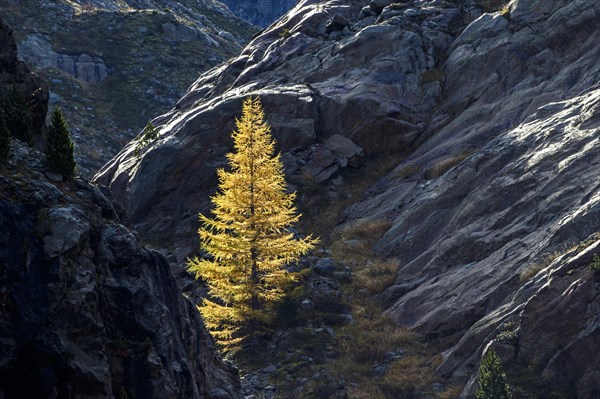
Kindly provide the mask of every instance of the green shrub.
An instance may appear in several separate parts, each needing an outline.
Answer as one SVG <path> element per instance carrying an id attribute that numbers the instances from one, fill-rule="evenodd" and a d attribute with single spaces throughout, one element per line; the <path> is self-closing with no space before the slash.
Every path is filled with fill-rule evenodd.
<path id="1" fill-rule="evenodd" d="M 283 38 L 287 38 L 287 37 L 291 36 L 291 33 L 289 29 L 287 28 L 283 28 L 279 33 L 279 37 Z"/>
<path id="2" fill-rule="evenodd" d="M 600 270 L 600 257 L 597 253 L 593 258 L 592 261 L 589 266 L 591 270 Z"/>
<path id="3" fill-rule="evenodd" d="M 66 178 L 70 177 L 74 175 L 76 165 L 74 157 L 74 147 L 67 124 L 61 109 L 58 107 L 53 110 L 51 124 L 48 129 L 48 145 L 46 151 L 46 163 L 49 169 L 54 172 L 59 173 Z"/>
<path id="4" fill-rule="evenodd" d="M 432 179 L 437 178 L 443 175 L 451 169 L 459 164 L 467 158 L 476 152 L 476 149 L 470 148 L 472 149 L 467 149 L 458 154 L 452 156 L 444 159 L 436 163 L 426 170 L 425 175 L 427 179 Z"/>
<path id="5" fill-rule="evenodd" d="M 134 152 L 135 157 L 139 157 L 141 150 L 147 146 L 152 142 L 158 138 L 159 134 L 159 130 L 150 122 L 148 122 L 143 131 L 141 136 L 136 145 Z"/>

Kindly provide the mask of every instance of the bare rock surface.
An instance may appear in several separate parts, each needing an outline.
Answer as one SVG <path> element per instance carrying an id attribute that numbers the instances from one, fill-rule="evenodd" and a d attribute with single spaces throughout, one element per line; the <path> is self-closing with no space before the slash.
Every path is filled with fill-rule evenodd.
<path id="1" fill-rule="evenodd" d="M 296 5 L 297 0 L 223 0 L 223 3 L 227 5 L 237 16 L 255 25 L 264 27 L 269 25 Z"/>
<path id="2" fill-rule="evenodd" d="M 538 295 L 527 281 L 528 270 L 544 264 L 550 255 L 582 241 L 600 229 L 600 209 L 597 172 L 600 159 L 597 147 L 599 131 L 594 122 L 600 98 L 600 91 L 596 89 L 581 96 L 545 106 L 519 126 L 494 140 L 439 178 L 416 184 L 412 178 L 394 179 L 383 192 L 366 203 L 398 216 L 393 217 L 393 226 L 379 242 L 377 250 L 398 258 L 402 264 L 395 283 L 381 298 L 389 305 L 388 313 L 400 324 L 413 327 L 432 337 L 449 336 L 462 337 L 461 342 L 452 350 L 450 360 L 445 360 L 440 370 L 460 380 L 476 370 L 483 344 L 490 338 L 491 328 L 497 334 L 508 316 L 508 305 L 518 320 L 549 319 L 562 321 L 553 327 L 535 323 L 528 325 L 528 337 L 544 348 L 520 347 L 521 364 L 535 364 L 540 367 L 553 356 L 566 356 L 564 346 L 578 348 L 577 342 L 589 334 L 589 350 L 600 351 L 597 305 L 599 290 L 594 274 L 584 272 L 592 257 L 580 262 L 579 279 L 565 278 L 575 286 L 554 300 L 553 305 L 535 310 L 535 315 L 518 314 L 528 304 Z M 597 364 L 582 362 L 572 380 L 556 379 L 556 374 L 569 368 L 557 363 L 547 364 L 549 369 L 536 378 L 543 385 L 573 389 L 576 384 L 586 384 L 586 366 L 590 373 L 597 372 Z M 591 312 L 584 325 L 577 326 L 581 316 L 577 311 L 565 311 L 571 302 Z M 539 285 L 563 286 L 566 282 L 557 282 L 555 275 L 542 280 L 536 277 Z M 523 360 L 524 353 L 539 353 L 540 357 Z M 539 338 L 546 331 L 553 340 Z M 575 290 L 582 283 L 588 291 Z M 359 207 L 352 212 L 369 213 Z M 472 325 L 465 337 L 464 327 Z M 563 391 L 568 397 L 573 391 Z M 522 284 L 527 284 L 514 294 Z"/>
<path id="3" fill-rule="evenodd" d="M 397 257 L 401 264 L 395 283 L 382 297 L 389 307 L 387 312 L 401 325 L 413 327 L 430 337 L 454 337 L 461 340 L 446 356 L 438 371 L 457 380 L 470 381 L 463 397 L 474 394 L 474 375 L 484 346 L 505 330 L 524 328 L 515 342 L 514 355 L 506 356 L 509 372 L 521 389 L 535 379 L 530 391 L 542 396 L 556 394 L 568 397 L 595 397 L 598 387 L 591 380 L 598 372 L 598 363 L 578 353 L 582 344 L 594 353 L 600 351 L 597 276 L 585 269 L 591 258 L 581 262 L 572 279 L 550 274 L 536 280 L 536 289 L 527 280 L 534 269 L 546 263 L 549 256 L 581 242 L 600 230 L 600 204 L 598 200 L 599 131 L 598 115 L 600 92 L 597 84 L 599 57 L 596 41 L 600 39 L 600 30 L 588 28 L 600 11 L 596 2 L 520 2 L 515 2 L 508 18 L 486 13 L 469 25 L 453 43 L 444 66 L 446 93 L 431 124 L 436 133 L 387 176 L 371 188 L 369 199 L 348 210 L 349 219 L 366 217 L 391 219 L 392 227 L 376 245 L 381 255 Z M 565 310 L 571 306 L 589 312 L 582 323 L 580 312 Z M 558 263 L 563 273 L 572 266 Z M 553 306 L 540 306 L 539 297 Z M 571 356 L 582 363 L 568 363 Z"/>
<path id="4" fill-rule="evenodd" d="M 481 345 L 493 346 L 499 355 L 512 380 L 519 382 L 516 395 L 527 393 L 519 385 L 531 384 L 528 390 L 543 394 L 582 398 L 593 398 L 600 394 L 599 366 L 594 358 L 600 348 L 600 296 L 598 271 L 593 271 L 588 267 L 595 256 L 600 252 L 598 234 L 587 241 L 587 247 L 575 249 L 557 259 L 541 271 L 514 293 L 504 305 L 494 310 L 477 322 L 447 355 L 439 370 L 443 374 L 450 371 L 461 377 L 469 374 L 469 365 L 478 364 L 480 356 L 474 355 L 465 362 L 464 357 L 470 346 Z M 468 382 L 463 397 L 473 397 L 476 387 L 474 374 Z"/>
<path id="5" fill-rule="evenodd" d="M 397 157 L 397 168 L 372 184 L 362 200 L 345 210 L 345 222 L 384 220 L 392 225 L 374 248 L 381 256 L 398 258 L 400 268 L 395 282 L 380 297 L 398 325 L 415 329 L 425 338 L 447 343 L 438 373 L 465 385 L 464 398 L 474 393 L 474 378 L 482 351 L 492 343 L 516 371 L 510 375 L 519 394 L 594 398 L 599 364 L 581 350 L 598 353 L 598 275 L 585 267 L 598 248 L 587 238 L 600 230 L 600 195 L 598 189 L 600 114 L 600 30 L 596 22 L 600 12 L 600 3 L 592 0 L 556 1 L 510 0 L 491 10 L 488 2 L 416 1 L 303 1 L 255 38 L 238 57 L 202 75 L 172 111 L 154 120 L 161 136 L 145 148 L 140 157 L 132 156 L 137 143 L 130 143 L 94 177 L 107 186 L 145 236 L 184 257 L 196 249 L 197 212 L 205 212 L 216 186 L 215 169 L 224 165 L 224 154 L 230 150 L 229 134 L 245 96 L 260 95 L 293 184 L 307 180 L 318 185 L 333 184 L 347 167 L 359 168 L 384 155 Z M 520 379 L 527 369 L 537 374 L 535 387 Z M 591 247 L 572 253 L 564 249 L 583 242 Z M 569 252 L 555 264 L 548 261 L 549 254 Z M 543 337 L 547 343 L 535 347 L 536 337 Z"/>
<path id="6" fill-rule="evenodd" d="M 427 7 L 419 18 L 399 15 L 377 24 L 360 14 L 365 1 L 354 0 L 349 2 L 300 2 L 292 11 L 253 40 L 238 57 L 208 72 L 199 78 L 171 112 L 153 120 L 160 130 L 160 137 L 144 149 L 140 157 L 133 156 L 137 143 L 132 142 L 97 174 L 96 181 L 109 187 L 137 226 L 163 243 L 162 237 L 167 236 L 170 249 L 185 248 L 188 255 L 198 247 L 191 232 L 196 230 L 198 212 L 206 210 L 216 183 L 214 168 L 223 165 L 223 156 L 231 147 L 230 133 L 234 126 L 234 117 L 240 113 L 242 99 L 251 95 L 260 96 L 280 149 L 289 162 L 300 170 L 299 175 L 322 182 L 334 177 L 336 172 L 350 164 L 356 166 L 361 162 L 345 162 L 346 155 L 335 155 L 325 143 L 341 145 L 340 136 L 347 139 L 344 150 L 371 156 L 384 153 L 409 151 L 426 132 L 424 123 L 442 92 L 441 80 L 432 71 L 441 64 L 440 54 L 452 43 L 452 26 L 464 17 L 460 6 L 441 10 Z M 326 32 L 326 25 L 333 14 L 352 22 L 341 38 Z M 428 22 L 427 17 L 438 20 L 435 24 Z"/>
<path id="7" fill-rule="evenodd" d="M 29 150 L 29 155 L 16 160 L 14 156 L 22 145 L 14 140 L 10 164 L 1 166 L 0 183 L 0 292 L 2 299 L 0 306 L 0 396 L 7 398 L 77 397 L 96 398 L 125 397 L 148 398 L 195 398 L 230 399 L 239 398 L 239 378 L 233 366 L 221 360 L 194 304 L 182 296 L 171 273 L 169 265 L 163 256 L 142 246 L 135 235 L 122 224 L 110 201 L 95 187 L 81 180 L 52 184 L 35 166 L 35 159 L 42 156 L 36 150 Z"/>

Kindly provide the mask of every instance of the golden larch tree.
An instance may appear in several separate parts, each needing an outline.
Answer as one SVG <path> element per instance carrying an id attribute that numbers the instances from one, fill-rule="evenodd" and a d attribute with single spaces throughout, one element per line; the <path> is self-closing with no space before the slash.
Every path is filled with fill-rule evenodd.
<path id="1" fill-rule="evenodd" d="M 265 119 L 261 103 L 257 97 L 244 100 L 242 117 L 236 121 L 237 129 L 233 132 L 234 152 L 227 154 L 230 170 L 218 169 L 219 191 L 212 199 L 214 219 L 200 214 L 202 225 L 199 230 L 201 247 L 209 256 L 205 259 L 193 259 L 188 262 L 188 269 L 207 282 L 209 292 L 200 309 L 206 324 L 219 344 L 226 350 L 233 350 L 250 337 L 258 333 L 271 322 L 277 305 L 285 296 L 287 288 L 300 277 L 300 273 L 290 271 L 286 268 L 313 248 L 317 241 L 310 236 L 302 239 L 296 237 L 290 228 L 299 220 L 300 215 L 294 206 L 295 194 L 286 192 L 286 184 L 280 155 L 275 153 L 275 142 L 270 133 L 270 128 Z"/>

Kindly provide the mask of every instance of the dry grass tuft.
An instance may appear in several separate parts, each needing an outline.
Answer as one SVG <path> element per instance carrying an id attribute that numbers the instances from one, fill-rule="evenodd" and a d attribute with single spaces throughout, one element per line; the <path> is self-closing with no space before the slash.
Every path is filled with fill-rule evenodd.
<path id="1" fill-rule="evenodd" d="M 438 393 L 437 396 L 440 399 L 455 399 L 459 397 L 464 387 L 463 385 L 452 385 L 447 389 L 443 391 Z"/>
<path id="2" fill-rule="evenodd" d="M 355 322 L 339 329 L 337 338 L 336 338 L 342 362 L 348 367 L 350 372 L 360 370 L 362 365 L 371 365 L 383 362 L 387 354 L 393 351 L 410 346 L 415 342 L 414 334 L 407 329 L 396 326 L 388 316 L 382 314 L 382 310 L 371 304 L 365 304 L 354 309 L 353 314 Z"/>
<path id="3" fill-rule="evenodd" d="M 391 222 L 383 219 L 369 219 L 365 218 L 354 221 L 352 224 L 342 227 L 339 231 L 340 236 L 344 239 L 361 239 L 368 240 L 379 239 L 391 226 Z"/>
<path id="4" fill-rule="evenodd" d="M 401 178 L 406 178 L 411 177 L 415 175 L 420 174 L 424 171 L 423 170 L 419 165 L 413 164 L 408 164 L 393 172 L 391 176 L 392 179 Z"/>
<path id="5" fill-rule="evenodd" d="M 538 272 L 547 267 L 559 257 L 566 253 L 570 252 L 577 249 L 577 245 L 569 247 L 564 251 L 557 251 L 549 254 L 544 257 L 542 261 L 531 264 L 523 271 L 519 274 L 519 281 L 521 285 L 525 283 L 535 276 Z"/>
<path id="6" fill-rule="evenodd" d="M 427 356 L 407 355 L 392 364 L 391 368 L 385 376 L 384 381 L 402 387 L 409 387 L 411 386 L 420 391 L 427 391 L 434 381 L 433 376 L 433 372 L 438 365 L 442 362 L 442 355 Z"/>
<path id="7" fill-rule="evenodd" d="M 432 82 L 439 82 L 443 81 L 443 71 L 439 68 L 435 68 L 426 71 L 421 74 L 421 82 L 424 84 Z"/>
<path id="8" fill-rule="evenodd" d="M 368 157 L 364 157 L 364 164 L 356 168 L 347 168 L 338 172 L 345 182 L 335 189 L 336 194 L 333 198 L 329 196 L 331 187 L 329 182 L 318 183 L 304 176 L 301 182 L 293 182 L 298 184 L 298 207 L 302 212 L 303 216 L 297 226 L 300 231 L 309 231 L 321 238 L 323 245 L 327 246 L 334 239 L 332 229 L 344 219 L 343 211 L 352 204 L 360 201 L 364 196 L 367 189 L 379 179 L 386 175 L 403 160 L 403 155 L 395 154 L 388 154 Z"/>
<path id="9" fill-rule="evenodd" d="M 443 175 L 451 169 L 459 164 L 471 155 L 477 151 L 474 149 L 468 149 L 458 154 L 442 160 L 436 163 L 429 168 L 425 171 L 425 175 L 427 179 L 433 179 L 439 177 Z"/>
<path id="10" fill-rule="evenodd" d="M 510 17 L 510 5 L 509 7 L 508 5 L 499 10 L 501 16 L 507 19 L 511 18 Z"/>
<path id="11" fill-rule="evenodd" d="M 519 281 L 522 286 L 524 284 L 535 276 L 538 272 L 547 267 L 558 258 L 564 255 L 569 254 L 575 255 L 582 251 L 595 242 L 600 239 L 600 233 L 592 234 L 588 239 L 572 244 L 564 245 L 563 249 L 556 251 L 545 256 L 542 261 L 530 265 L 523 271 L 519 274 Z"/>
<path id="12" fill-rule="evenodd" d="M 330 247 L 333 256 L 337 261 L 351 265 L 363 265 L 369 260 L 373 258 L 372 248 L 376 241 L 380 239 L 389 229 L 392 225 L 391 222 L 383 219 L 360 219 L 339 229 L 334 235 L 334 239 Z"/>
<path id="13" fill-rule="evenodd" d="M 364 268 L 356 272 L 356 283 L 365 288 L 372 295 L 382 293 L 385 289 L 389 287 L 394 283 L 398 269 L 398 261 L 394 259 L 391 259 L 386 261 L 377 261 L 373 263 L 369 262 L 367 264 Z"/>
<path id="14" fill-rule="evenodd" d="M 436 381 L 434 377 L 434 370 L 440 364 L 442 359 L 441 355 L 426 356 L 422 355 L 407 355 L 392 363 L 389 370 L 381 378 L 372 378 L 349 390 L 349 398 L 374 398 L 395 399 L 399 398 L 408 399 L 412 398 L 423 397 L 423 393 L 427 393 L 427 397 L 432 397 L 431 387 Z M 455 398 L 458 396 L 449 396 L 461 391 L 456 387 L 452 387 L 441 393 L 439 397 Z"/>
<path id="15" fill-rule="evenodd" d="M 535 263 L 531 264 L 524 270 L 519 274 L 519 281 L 522 286 L 524 284 L 536 275 L 540 271 L 549 265 L 552 262 L 544 263 L 546 262 L 541 262 L 539 263 Z"/>

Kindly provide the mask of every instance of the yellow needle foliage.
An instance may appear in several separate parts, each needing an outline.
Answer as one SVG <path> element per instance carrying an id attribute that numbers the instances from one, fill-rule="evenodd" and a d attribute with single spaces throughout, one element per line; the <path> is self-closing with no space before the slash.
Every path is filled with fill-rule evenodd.
<path id="1" fill-rule="evenodd" d="M 265 121 L 262 106 L 258 98 L 249 98 L 244 101 L 242 117 L 236 121 L 237 130 L 233 132 L 234 152 L 227 154 L 230 170 L 218 169 L 219 191 L 212 199 L 214 219 L 200 214 L 202 225 L 199 231 L 201 246 L 209 255 L 209 259 L 195 259 L 188 262 L 188 269 L 206 281 L 209 289 L 209 297 L 204 300 L 200 310 L 207 326 L 219 344 L 227 351 L 238 348 L 244 341 L 262 331 L 272 320 L 277 303 L 284 298 L 286 288 L 299 279 L 299 273 L 289 271 L 285 268 L 313 248 L 317 241 L 310 236 L 303 239 L 296 238 L 290 229 L 300 217 L 294 205 L 295 193 L 286 193 L 286 184 L 280 155 L 275 153 L 275 143 L 270 133 L 270 127 Z"/>

